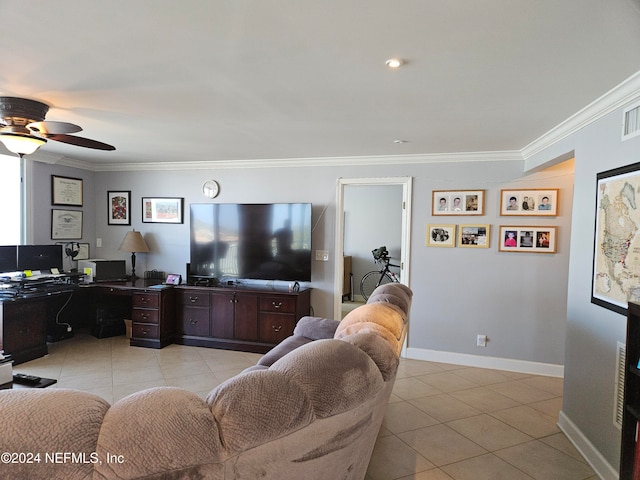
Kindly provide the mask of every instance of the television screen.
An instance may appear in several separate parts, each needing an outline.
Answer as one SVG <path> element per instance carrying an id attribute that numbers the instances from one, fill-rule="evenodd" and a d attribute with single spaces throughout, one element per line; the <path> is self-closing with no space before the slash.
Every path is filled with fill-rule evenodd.
<path id="1" fill-rule="evenodd" d="M 0 248 L 0 272 L 14 272 L 18 270 L 17 265 L 17 245 L 2 245 Z"/>
<path id="2" fill-rule="evenodd" d="M 61 271 L 63 266 L 62 245 L 18 245 L 18 259 L 17 270 L 49 270 L 53 268 L 57 268 Z"/>
<path id="3" fill-rule="evenodd" d="M 212 277 L 219 279 L 245 279 L 307 281 L 311 281 L 311 203 L 306 203 L 290 204 L 191 204 L 191 245 L 190 274 L 194 276 Z"/>

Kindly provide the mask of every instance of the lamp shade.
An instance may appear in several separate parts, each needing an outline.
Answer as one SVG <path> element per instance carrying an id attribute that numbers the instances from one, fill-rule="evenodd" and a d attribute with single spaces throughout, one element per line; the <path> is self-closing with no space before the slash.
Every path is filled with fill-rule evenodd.
<path id="1" fill-rule="evenodd" d="M 19 155 L 26 155 L 34 153 L 38 148 L 46 143 L 46 139 L 44 139 L 28 135 L 16 133 L 2 133 L 0 136 L 0 140 L 8 150 Z"/>
<path id="2" fill-rule="evenodd" d="M 134 230 L 127 232 L 119 248 L 120 252 L 121 251 L 136 253 L 145 253 L 150 251 L 145 241 L 140 232 Z"/>

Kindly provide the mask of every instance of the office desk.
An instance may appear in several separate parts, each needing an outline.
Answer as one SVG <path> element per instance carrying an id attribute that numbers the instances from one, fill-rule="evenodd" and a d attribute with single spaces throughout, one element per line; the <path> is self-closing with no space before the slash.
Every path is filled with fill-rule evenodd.
<path id="1" fill-rule="evenodd" d="M 175 314 L 175 290 L 170 286 L 162 285 L 159 280 L 153 280 L 137 279 L 136 281 L 95 283 L 79 287 L 82 293 L 93 306 L 102 303 L 121 306 L 128 313 L 127 318 L 132 319 L 132 335 L 130 345 L 157 348 L 161 348 L 174 342 L 176 329 Z"/>

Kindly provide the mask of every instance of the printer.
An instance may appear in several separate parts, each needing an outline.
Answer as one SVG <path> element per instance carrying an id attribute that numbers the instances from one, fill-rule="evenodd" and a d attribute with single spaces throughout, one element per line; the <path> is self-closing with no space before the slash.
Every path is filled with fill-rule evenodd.
<path id="1" fill-rule="evenodd" d="M 126 280 L 125 260 L 92 259 L 86 260 L 78 260 L 78 272 L 84 275 L 84 281 L 87 283 L 109 281 L 122 281 Z"/>

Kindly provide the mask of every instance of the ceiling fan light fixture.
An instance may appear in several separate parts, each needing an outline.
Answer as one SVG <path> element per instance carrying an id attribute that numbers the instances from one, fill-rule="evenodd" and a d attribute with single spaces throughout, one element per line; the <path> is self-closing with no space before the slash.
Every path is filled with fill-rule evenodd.
<path id="1" fill-rule="evenodd" d="M 46 139 L 44 139 L 28 135 L 16 133 L 0 133 L 0 142 L 2 142 L 7 149 L 13 153 L 20 155 L 29 155 L 34 153 L 40 147 L 46 143 Z"/>

